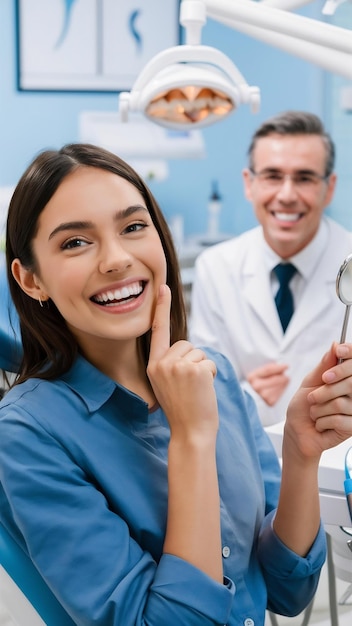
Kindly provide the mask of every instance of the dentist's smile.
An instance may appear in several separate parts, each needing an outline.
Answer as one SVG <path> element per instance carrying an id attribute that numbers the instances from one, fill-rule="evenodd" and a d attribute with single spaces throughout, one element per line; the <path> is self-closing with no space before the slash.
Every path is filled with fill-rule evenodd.
<path id="1" fill-rule="evenodd" d="M 289 223 L 296 222 L 303 218 L 304 217 L 304 213 L 287 213 L 275 211 L 270 211 L 270 212 L 274 218 L 281 222 Z"/>

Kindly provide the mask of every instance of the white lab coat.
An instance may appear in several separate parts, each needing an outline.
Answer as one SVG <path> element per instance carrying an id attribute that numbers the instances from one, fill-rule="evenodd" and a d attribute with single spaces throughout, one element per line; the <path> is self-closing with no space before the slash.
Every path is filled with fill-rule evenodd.
<path id="1" fill-rule="evenodd" d="M 313 369 L 334 340 L 339 341 L 345 311 L 345 307 L 336 295 L 336 278 L 339 268 L 346 256 L 352 252 L 352 234 L 328 218 L 324 218 L 328 228 L 328 243 L 317 267 L 306 286 L 285 334 L 282 330 L 275 304 L 268 274 L 262 255 L 263 243 L 262 227 L 258 227 L 244 233 L 240 236 L 207 249 L 197 258 L 195 266 L 195 279 L 192 291 L 190 327 L 190 341 L 199 346 L 210 346 L 224 353 L 231 361 L 243 386 L 255 398 L 262 423 L 267 426 L 285 419 L 287 405 L 306 373 Z M 291 381 L 275 407 L 269 407 L 246 381 L 247 374 L 254 369 L 269 362 L 282 362 L 289 365 L 287 373 Z M 348 333 L 346 340 L 352 335 Z"/>

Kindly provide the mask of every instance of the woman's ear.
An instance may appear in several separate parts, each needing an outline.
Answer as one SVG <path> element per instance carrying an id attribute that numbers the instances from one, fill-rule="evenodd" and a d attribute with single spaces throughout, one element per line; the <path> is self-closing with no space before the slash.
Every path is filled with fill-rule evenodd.
<path id="1" fill-rule="evenodd" d="M 13 276 L 18 284 L 25 293 L 32 298 L 40 302 L 44 301 L 48 299 L 48 297 L 43 290 L 41 286 L 40 281 L 36 275 L 32 271 L 28 269 L 23 266 L 18 258 L 17 258 L 12 262 L 11 269 Z"/>

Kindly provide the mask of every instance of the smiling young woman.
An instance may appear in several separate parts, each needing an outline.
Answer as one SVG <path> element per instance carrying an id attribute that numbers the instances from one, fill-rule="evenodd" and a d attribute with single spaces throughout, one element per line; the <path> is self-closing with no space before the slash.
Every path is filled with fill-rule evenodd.
<path id="1" fill-rule="evenodd" d="M 40 372 L 42 378 L 51 378 L 71 366 L 76 356 L 78 347 L 67 325 L 67 320 L 60 314 L 56 302 L 47 300 L 46 305 L 38 309 L 39 298 L 46 300 L 48 296 L 33 279 L 32 297 L 16 285 L 11 274 L 13 261 L 16 274 L 27 273 L 27 279 L 38 277 L 40 260 L 33 253 L 33 248 L 38 244 L 38 225 L 45 219 L 49 220 L 49 211 L 56 225 L 52 233 L 47 232 L 47 250 L 51 242 L 51 255 L 56 254 L 55 264 L 60 255 L 68 257 L 77 255 L 76 249 L 90 244 L 77 241 L 77 235 L 87 235 L 87 224 L 73 222 L 71 208 L 79 212 L 80 219 L 83 213 L 87 221 L 87 214 L 83 209 L 86 202 L 90 202 L 90 211 L 93 215 L 93 221 L 101 218 L 102 198 L 99 194 L 107 181 L 113 186 L 129 185 L 130 192 L 138 197 L 139 211 L 149 220 L 156 231 L 163 251 L 167 268 L 167 281 L 173 293 L 171 316 L 171 341 L 186 337 L 187 332 L 182 288 L 176 255 L 166 221 L 151 193 L 144 183 L 126 163 L 117 157 L 97 148 L 81 144 L 68 146 L 59 151 L 47 151 L 39 155 L 24 174 L 13 196 L 8 218 L 6 251 L 8 262 L 11 295 L 21 320 L 23 344 L 29 348 L 25 350 L 19 382 Z M 67 216 L 66 231 L 67 249 L 53 250 L 59 234 L 65 239 L 62 230 L 65 226 L 64 211 Z M 143 354 L 148 357 L 150 333 L 144 333 L 139 341 Z M 116 187 L 112 192 L 115 196 L 111 219 L 115 219 L 120 191 Z M 65 279 L 67 290 L 74 277 L 69 269 Z M 50 285 L 50 289 L 55 287 L 57 267 L 53 267 L 54 285 Z M 99 197 L 89 198 L 91 192 L 94 187 Z M 94 179 L 99 179 L 100 186 L 92 184 Z M 73 189 L 78 190 L 72 199 L 70 194 Z M 131 219 L 131 211 L 127 211 L 126 220 Z M 89 189 L 84 186 L 92 179 Z M 136 236 L 130 233 L 126 238 Z M 46 262 L 43 258 L 43 270 Z M 154 252 L 151 246 L 149 253 Z M 137 226 L 129 228 L 137 230 Z"/>
<path id="2" fill-rule="evenodd" d="M 334 346 L 299 389 L 288 411 L 282 480 L 277 457 L 260 423 L 253 401 L 243 392 L 227 358 L 209 349 L 199 349 L 187 341 L 186 320 L 179 269 L 170 233 L 158 204 L 136 172 L 116 156 L 95 146 L 74 144 L 38 155 L 18 182 L 8 212 L 6 252 L 8 280 L 21 328 L 23 358 L 16 381 L 0 403 L 0 521 L 26 553 L 75 624 L 102 626 L 162 626 L 264 623 L 266 608 L 290 616 L 302 611 L 314 594 L 325 555 L 325 535 L 320 523 L 317 472 L 321 452 L 352 434 L 352 373 L 352 345 Z"/>

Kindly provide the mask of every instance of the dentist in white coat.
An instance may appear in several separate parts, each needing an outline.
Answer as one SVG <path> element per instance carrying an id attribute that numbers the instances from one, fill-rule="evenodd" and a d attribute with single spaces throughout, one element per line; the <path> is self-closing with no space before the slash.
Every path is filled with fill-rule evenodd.
<path id="1" fill-rule="evenodd" d="M 207 249 L 197 259 L 192 293 L 190 327 L 190 339 L 194 344 L 212 346 L 229 357 L 243 386 L 255 398 L 263 425 L 267 426 L 285 420 L 287 405 L 303 376 L 310 371 L 334 340 L 339 342 L 345 308 L 336 295 L 336 275 L 345 257 L 352 252 L 352 234 L 323 214 L 332 199 L 336 182 L 334 167 L 334 145 L 318 117 L 306 112 L 288 111 L 268 120 L 255 132 L 248 152 L 249 164 L 243 173 L 245 196 L 253 205 L 259 226 L 235 238 Z M 273 268 L 281 262 L 291 262 L 296 270 L 289 284 L 293 296 L 294 312 L 285 330 L 281 324 L 275 302 L 279 284 Z"/>

